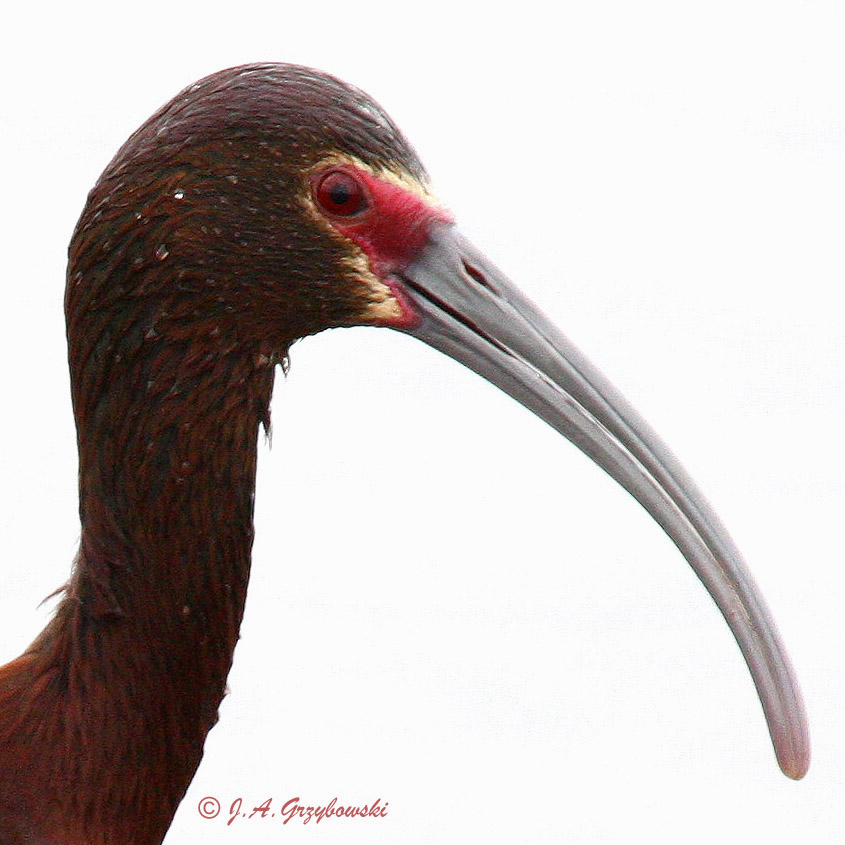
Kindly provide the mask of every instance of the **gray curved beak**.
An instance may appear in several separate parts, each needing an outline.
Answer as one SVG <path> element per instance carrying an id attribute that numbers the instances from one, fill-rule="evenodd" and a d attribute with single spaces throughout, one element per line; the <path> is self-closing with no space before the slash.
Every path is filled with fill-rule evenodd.
<path id="1" fill-rule="evenodd" d="M 741 555 L 706 499 L 657 435 L 615 389 L 518 289 L 450 224 L 437 226 L 430 242 L 400 277 L 403 288 L 421 316 L 417 324 L 404 330 L 474 370 L 526 406 L 583 451 L 639 501 L 675 543 L 714 599 L 735 637 L 754 679 L 781 770 L 791 778 L 801 778 L 808 769 L 810 758 L 809 732 L 801 694 L 791 665 L 769 611 Z"/>

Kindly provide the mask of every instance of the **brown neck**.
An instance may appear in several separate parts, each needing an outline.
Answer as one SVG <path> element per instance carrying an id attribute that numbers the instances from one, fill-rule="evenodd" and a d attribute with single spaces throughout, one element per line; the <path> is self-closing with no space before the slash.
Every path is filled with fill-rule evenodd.
<path id="1" fill-rule="evenodd" d="M 213 355 L 188 342 L 152 344 L 144 356 L 112 352 L 109 370 L 80 367 L 75 375 L 74 403 L 79 435 L 81 546 L 74 572 L 55 617 L 25 656 L 0 672 L 0 701 L 11 711 L 6 753 L 0 750 L 0 791 L 13 779 L 23 805 L 51 790 L 57 818 L 44 832 L 71 834 L 56 842 L 159 843 L 201 759 L 206 734 L 215 723 L 240 626 L 249 576 L 258 429 L 267 425 L 274 370 L 269 357 L 222 340 Z M 26 772 L 15 761 L 15 753 L 26 759 Z"/>

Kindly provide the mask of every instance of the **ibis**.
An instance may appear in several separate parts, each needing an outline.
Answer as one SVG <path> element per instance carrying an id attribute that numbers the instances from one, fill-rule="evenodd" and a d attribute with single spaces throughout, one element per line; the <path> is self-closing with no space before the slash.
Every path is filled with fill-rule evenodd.
<path id="1" fill-rule="evenodd" d="M 417 154 L 381 107 L 360 90 L 319 71 L 287 64 L 254 64 L 218 72 L 183 90 L 142 125 L 119 150 L 92 190 L 70 241 L 65 302 L 72 403 L 77 432 L 80 536 L 78 553 L 49 623 L 22 655 L 0 669 L 0 842 L 48 845 L 149 845 L 161 842 L 201 760 L 207 734 L 216 722 L 239 634 L 250 572 L 257 451 L 260 430 L 269 428 L 274 377 L 295 341 L 333 327 L 382 326 L 416 337 L 488 379 L 575 444 L 631 494 L 669 535 L 709 592 L 730 627 L 754 679 L 780 768 L 791 778 L 802 778 L 810 761 L 808 730 L 799 687 L 771 615 L 742 558 L 711 506 L 657 435 L 593 365 L 489 259 L 462 235 L 447 207 L 437 200 Z"/>

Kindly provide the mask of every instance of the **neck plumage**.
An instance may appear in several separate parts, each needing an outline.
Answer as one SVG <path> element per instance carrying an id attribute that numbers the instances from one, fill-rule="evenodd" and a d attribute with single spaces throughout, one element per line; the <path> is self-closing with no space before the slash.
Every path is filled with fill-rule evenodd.
<path id="1" fill-rule="evenodd" d="M 120 334 L 76 343 L 68 325 L 79 452 L 81 543 L 73 574 L 53 620 L 26 654 L 0 672 L 0 842 L 115 843 L 160 843 L 201 759 L 205 736 L 216 720 L 239 631 L 249 576 L 258 430 L 268 425 L 274 369 L 271 357 L 220 336 L 204 342 L 174 338 L 174 327 L 140 322 Z M 28 806 L 39 807 L 39 819 L 28 813 Z"/>

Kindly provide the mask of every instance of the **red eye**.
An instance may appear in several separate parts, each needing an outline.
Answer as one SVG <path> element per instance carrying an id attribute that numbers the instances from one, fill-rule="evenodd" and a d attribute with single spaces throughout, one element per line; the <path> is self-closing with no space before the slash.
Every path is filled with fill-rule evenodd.
<path id="1" fill-rule="evenodd" d="M 320 176 L 314 188 L 314 194 L 318 204 L 327 213 L 335 216 L 348 217 L 360 214 L 368 208 L 368 195 L 363 185 L 349 172 L 342 170 L 332 170 Z"/>

